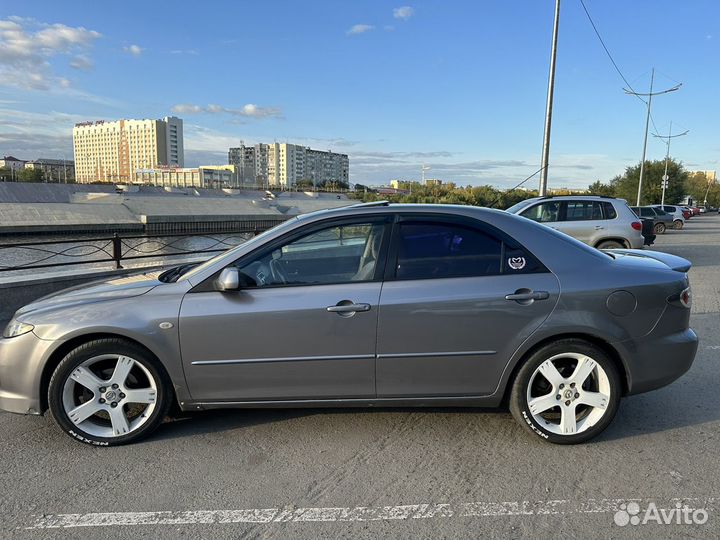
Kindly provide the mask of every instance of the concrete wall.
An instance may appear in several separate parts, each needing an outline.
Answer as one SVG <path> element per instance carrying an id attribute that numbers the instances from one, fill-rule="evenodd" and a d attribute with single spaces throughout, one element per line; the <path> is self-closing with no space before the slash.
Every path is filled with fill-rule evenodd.
<path id="1" fill-rule="evenodd" d="M 127 269 L 92 271 L 85 270 L 61 275 L 46 274 L 46 277 L 33 279 L 19 278 L 5 281 L 0 283 L 0 326 L 5 326 L 17 309 L 39 298 L 67 288 L 88 283 L 93 281 L 153 270 L 162 266 L 134 268 Z M 165 266 L 170 266 L 181 262 L 174 262 Z"/>

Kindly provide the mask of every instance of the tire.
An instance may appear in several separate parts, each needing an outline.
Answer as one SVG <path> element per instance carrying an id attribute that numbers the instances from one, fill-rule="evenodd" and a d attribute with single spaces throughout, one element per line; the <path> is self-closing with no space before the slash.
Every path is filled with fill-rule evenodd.
<path id="1" fill-rule="evenodd" d="M 606 240 L 599 242 L 596 246 L 596 248 L 601 250 L 604 249 L 618 249 L 625 248 L 625 246 L 622 242 L 614 240 Z"/>
<path id="2" fill-rule="evenodd" d="M 655 234 L 664 234 L 666 230 L 666 227 L 664 223 L 660 222 L 659 222 L 654 225 L 654 226 L 653 230 Z"/>
<path id="3" fill-rule="evenodd" d="M 530 355 L 518 372 L 512 384 L 509 404 L 512 415 L 527 431 L 549 442 L 559 444 L 577 444 L 585 442 L 599 435 L 612 421 L 618 409 L 622 388 L 620 377 L 613 361 L 598 347 L 586 341 L 572 338 L 558 340 L 543 347 Z M 555 376 L 547 364 L 553 364 Z M 574 373 L 580 364 L 582 373 Z"/>
<path id="4" fill-rule="evenodd" d="M 683 221 L 678 219 L 673 222 L 673 229 L 678 230 L 679 230 L 683 229 L 684 223 Z"/>
<path id="5" fill-rule="evenodd" d="M 78 347 L 65 356 L 53 373 L 48 387 L 48 405 L 54 420 L 63 431 L 77 441 L 96 446 L 115 446 L 136 442 L 154 431 L 166 416 L 173 400 L 172 386 L 168 376 L 159 361 L 138 345 L 119 338 L 96 339 Z"/>

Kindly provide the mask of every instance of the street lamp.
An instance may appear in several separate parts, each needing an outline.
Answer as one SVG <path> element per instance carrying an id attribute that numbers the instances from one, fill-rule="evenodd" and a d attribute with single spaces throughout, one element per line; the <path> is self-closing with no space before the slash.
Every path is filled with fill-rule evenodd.
<path id="1" fill-rule="evenodd" d="M 642 156 L 640 167 L 639 179 L 636 206 L 640 206 L 642 185 L 644 172 L 644 167 L 646 156 L 648 134 L 651 111 L 652 97 L 655 95 L 665 94 L 676 91 L 682 86 L 682 82 L 673 87 L 659 92 L 653 92 L 654 74 L 654 67 L 651 73 L 650 89 L 649 93 L 638 93 L 630 89 L 624 89 L 626 94 L 642 98 L 641 96 L 647 96 L 648 98 L 646 103 L 647 107 L 646 123 L 645 125 L 644 140 Z"/>
<path id="2" fill-rule="evenodd" d="M 663 136 L 653 133 L 653 137 L 659 138 L 665 140 L 667 147 L 664 174 L 662 180 L 662 196 L 661 205 L 664 206 L 666 189 L 668 186 L 669 177 L 668 176 L 668 165 L 670 152 L 670 148 L 671 140 L 674 138 L 686 135 L 689 133 L 689 129 L 680 134 L 672 135 L 672 122 L 670 122 L 669 133 L 667 136 Z"/>

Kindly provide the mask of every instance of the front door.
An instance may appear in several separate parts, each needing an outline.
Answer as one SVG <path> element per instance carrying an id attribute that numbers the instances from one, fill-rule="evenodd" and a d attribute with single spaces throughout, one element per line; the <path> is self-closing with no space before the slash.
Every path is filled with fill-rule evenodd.
<path id="1" fill-rule="evenodd" d="M 315 226 L 307 232 L 294 232 L 289 240 L 276 242 L 235 262 L 246 284 L 241 290 L 225 292 L 210 290 L 188 293 L 182 303 L 180 317 L 180 336 L 184 368 L 192 399 L 204 401 L 291 400 L 375 397 L 375 355 L 378 308 L 381 285 L 379 273 L 381 254 L 387 227 L 384 218 Z"/>
<path id="2" fill-rule="evenodd" d="M 493 394 L 510 357 L 523 341 L 533 333 L 551 313 L 559 294 L 558 279 L 528 252 L 510 240 L 495 236 L 491 230 L 455 223 L 444 223 L 433 219 L 399 223 L 396 260 L 392 255 L 387 264 L 395 264 L 394 279 L 386 280 L 381 294 L 378 330 L 377 389 L 379 397 L 471 396 Z"/>

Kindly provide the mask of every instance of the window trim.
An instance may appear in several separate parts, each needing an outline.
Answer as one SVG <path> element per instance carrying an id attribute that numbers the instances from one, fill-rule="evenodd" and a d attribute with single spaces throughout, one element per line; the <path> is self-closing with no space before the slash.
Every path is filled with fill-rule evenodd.
<path id="1" fill-rule="evenodd" d="M 346 216 L 317 221 L 297 228 L 277 238 L 259 246 L 225 265 L 219 270 L 191 289 L 188 293 L 205 292 L 219 292 L 215 287 L 215 282 L 222 270 L 230 266 L 241 266 L 257 256 L 263 256 L 285 245 L 305 236 L 327 228 L 357 224 L 384 224 L 383 231 L 383 236 L 373 279 L 360 281 L 343 281 L 323 283 L 289 284 L 280 284 L 242 288 L 234 292 L 239 292 L 251 290 L 256 291 L 279 288 L 308 287 L 331 285 L 341 285 L 364 284 L 382 281 L 386 269 L 388 252 L 394 215 L 392 213 Z"/>
<path id="2" fill-rule="evenodd" d="M 474 218 L 449 214 L 427 213 L 414 213 L 412 214 L 398 214 L 393 224 L 387 257 L 385 264 L 384 281 L 419 281 L 443 279 L 460 279 L 494 277 L 513 275 L 526 275 L 551 272 L 537 256 L 518 241 L 500 229 L 484 221 Z M 437 223 L 447 225 L 458 225 L 496 238 L 501 242 L 500 263 L 500 272 L 496 274 L 461 276 L 410 278 L 398 279 L 396 274 L 399 255 L 400 235 L 400 228 L 402 224 L 408 222 Z M 508 244 L 514 249 L 523 249 L 539 266 L 538 270 L 524 274 L 511 274 L 506 271 L 505 252 Z"/>

